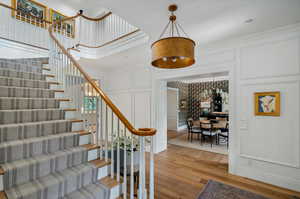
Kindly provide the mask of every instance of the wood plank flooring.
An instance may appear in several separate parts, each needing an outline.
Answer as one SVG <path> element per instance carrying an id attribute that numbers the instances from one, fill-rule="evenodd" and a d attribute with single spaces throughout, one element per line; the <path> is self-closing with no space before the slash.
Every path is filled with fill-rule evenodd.
<path id="1" fill-rule="evenodd" d="M 245 178 L 228 174 L 228 159 L 226 155 L 217 154 L 169 144 L 167 150 L 156 155 L 155 158 L 155 198 L 160 199 L 195 199 L 209 179 L 215 180 L 224 183 L 247 190 L 260 194 L 272 199 L 296 199 L 292 196 L 296 196 L 300 198 L 300 193 L 277 187 Z"/>

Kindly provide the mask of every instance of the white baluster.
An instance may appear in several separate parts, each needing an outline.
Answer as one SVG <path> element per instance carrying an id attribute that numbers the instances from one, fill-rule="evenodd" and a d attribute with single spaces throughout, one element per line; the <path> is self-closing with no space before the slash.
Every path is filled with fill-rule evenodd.
<path id="1" fill-rule="evenodd" d="M 112 115 L 111 128 L 111 177 L 113 180 L 114 176 L 114 114 L 112 110 L 112 114 L 111 117 Z"/>
<path id="2" fill-rule="evenodd" d="M 140 147 L 139 152 L 140 152 L 139 159 L 139 191 L 138 198 L 141 199 L 145 199 L 145 166 L 145 142 L 145 138 L 141 136 L 139 138 Z"/>
<path id="3" fill-rule="evenodd" d="M 95 143 L 98 147 L 99 145 L 99 139 L 100 123 L 100 119 L 99 104 L 99 96 L 97 96 L 96 99 L 96 143 Z M 98 154 L 97 152 L 97 158 L 101 157 L 100 156 L 99 151 L 101 150 L 97 150 Z"/>
<path id="4" fill-rule="evenodd" d="M 117 181 L 120 182 L 120 121 L 118 118 L 117 135 Z"/>
<path id="5" fill-rule="evenodd" d="M 150 199 L 154 199 L 154 188 L 155 184 L 154 179 L 154 153 L 153 148 L 154 150 L 153 141 L 153 136 L 151 136 L 150 141 L 150 148 L 151 146 L 150 151 L 150 180 L 149 185 Z"/>
<path id="6" fill-rule="evenodd" d="M 126 148 L 127 144 L 126 128 L 124 125 L 124 150 L 123 148 L 124 155 L 123 159 L 124 163 L 123 168 L 123 199 L 126 199 L 127 197 L 127 146 Z"/>
<path id="7" fill-rule="evenodd" d="M 103 117 L 103 101 L 101 97 L 100 102 L 100 107 L 101 115 L 100 117 L 101 125 L 100 129 L 101 127 L 100 136 L 100 158 L 102 161 L 103 157 L 103 130 L 104 126 Z"/>
<path id="8" fill-rule="evenodd" d="M 134 178 L 134 145 L 133 147 L 134 143 L 134 136 L 135 135 L 131 134 L 131 140 L 130 138 L 131 144 L 131 152 L 130 150 L 131 156 L 131 164 L 130 164 L 131 166 L 130 171 L 131 169 L 130 174 L 130 199 L 134 199 L 134 183 L 135 185 Z"/>
<path id="9" fill-rule="evenodd" d="M 105 123 L 105 128 L 106 126 L 105 131 L 105 161 L 108 162 L 108 107 L 106 104 L 106 108 Z"/>

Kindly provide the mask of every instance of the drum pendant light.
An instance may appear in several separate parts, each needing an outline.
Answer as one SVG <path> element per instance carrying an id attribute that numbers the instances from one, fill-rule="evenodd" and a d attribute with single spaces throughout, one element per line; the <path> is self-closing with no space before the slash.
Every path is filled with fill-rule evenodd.
<path id="1" fill-rule="evenodd" d="M 159 40 L 155 41 L 151 46 L 152 50 L 152 64 L 154 67 L 168 69 L 184 68 L 193 65 L 195 62 L 194 54 L 195 42 L 191 39 L 190 39 L 181 26 L 176 20 L 176 16 L 174 14 L 178 7 L 174 4 L 169 6 L 169 11 L 171 12 L 171 16 L 169 17 L 169 21 L 165 28 L 160 36 Z M 185 37 L 181 37 L 180 33 L 184 33 Z M 166 32 L 170 33 L 165 37 L 164 36 Z"/>

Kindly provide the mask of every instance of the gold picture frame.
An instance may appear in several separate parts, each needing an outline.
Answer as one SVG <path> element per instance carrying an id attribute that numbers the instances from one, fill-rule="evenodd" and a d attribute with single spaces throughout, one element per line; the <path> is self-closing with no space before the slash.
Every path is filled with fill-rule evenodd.
<path id="1" fill-rule="evenodd" d="M 277 92 L 258 92 L 254 93 L 255 112 L 255 115 L 258 116 L 280 116 L 280 99 L 280 92 L 276 91 Z"/>
<path id="2" fill-rule="evenodd" d="M 67 21 L 63 22 L 63 24 L 60 23 L 58 24 L 54 27 L 54 31 L 57 32 L 61 33 L 73 38 L 75 37 L 75 21 L 73 18 L 71 21 Z M 67 16 L 55 10 L 50 8 L 49 15 L 50 22 L 52 23 L 57 20 L 60 20 L 67 17 Z"/>
<path id="3" fill-rule="evenodd" d="M 45 22 L 47 19 L 47 7 L 44 5 L 33 0 L 11 0 L 12 7 L 17 10 L 12 10 L 12 17 L 22 21 L 24 21 L 31 24 L 36 26 L 45 28 L 46 27 L 46 23 Z M 15 11 L 18 10 L 20 11 Z"/>

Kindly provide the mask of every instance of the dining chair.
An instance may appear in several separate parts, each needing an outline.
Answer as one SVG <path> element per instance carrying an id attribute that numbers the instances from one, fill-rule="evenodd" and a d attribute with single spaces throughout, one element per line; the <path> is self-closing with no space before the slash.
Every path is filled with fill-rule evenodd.
<path id="1" fill-rule="evenodd" d="M 226 126 L 225 128 L 221 130 L 222 131 L 218 133 L 218 143 L 220 143 L 220 138 L 222 138 L 226 141 L 227 145 L 227 149 L 229 145 L 229 124 L 227 121 Z"/>
<path id="2" fill-rule="evenodd" d="M 216 120 L 223 121 L 227 121 L 227 118 L 223 117 L 216 117 Z"/>
<path id="3" fill-rule="evenodd" d="M 187 121 L 188 133 L 188 140 L 191 140 L 192 143 L 193 139 L 193 134 L 194 134 L 198 135 L 198 139 L 200 139 L 200 137 L 201 131 L 199 127 L 195 127 L 194 125 L 194 121 L 192 119 L 188 119 Z"/>
<path id="4" fill-rule="evenodd" d="M 213 143 L 213 139 L 215 136 L 216 140 L 216 145 L 218 141 L 217 137 L 218 133 L 218 129 L 214 128 L 214 124 L 212 123 L 202 123 L 200 122 L 201 138 L 201 145 L 207 136 L 208 137 L 210 138 L 211 146 L 212 147 Z"/>

